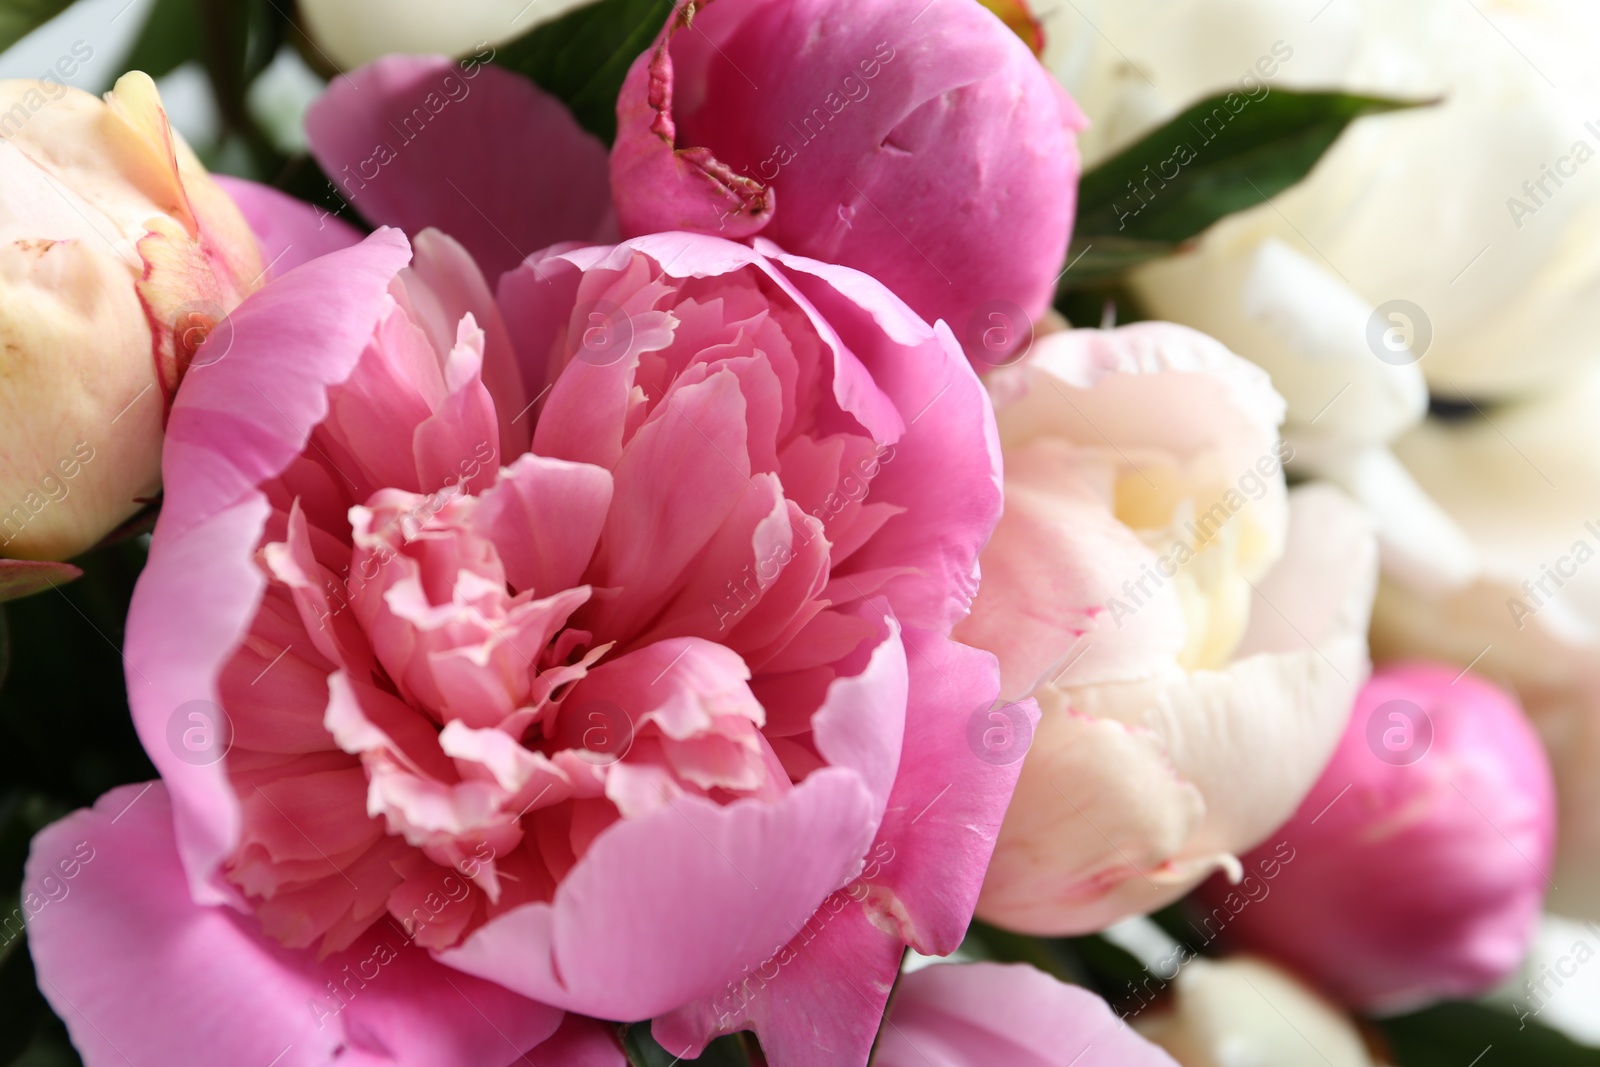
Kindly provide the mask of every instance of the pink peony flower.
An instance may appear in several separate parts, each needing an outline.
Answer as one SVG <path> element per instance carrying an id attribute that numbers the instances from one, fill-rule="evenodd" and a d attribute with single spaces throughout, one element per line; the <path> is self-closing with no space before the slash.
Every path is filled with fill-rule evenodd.
<path id="1" fill-rule="evenodd" d="M 1177 1067 L 1172 1058 L 1127 1027 L 1099 997 L 1078 986 L 1067 985 L 1029 966 L 972 963 L 927 966 L 902 977 L 874 1062 L 879 1067 L 1047 1067 Z"/>
<path id="2" fill-rule="evenodd" d="M 702 235 L 664 234 L 605 247 L 556 246 L 503 277 L 497 301 L 463 248 L 441 233 L 384 231 L 281 274 L 235 313 L 229 356 L 192 372 L 172 412 L 165 464 L 167 500 L 129 618 L 127 652 L 133 715 L 163 784 L 121 791 L 38 838 L 29 885 L 79 839 L 97 849 L 80 902 L 36 916 L 31 944 L 44 987 L 93 1067 L 123 1054 L 162 1063 L 279 1061 L 284 1066 L 384 1054 L 401 1063 L 507 1063 L 554 1032 L 563 1010 L 608 1019 L 656 1018 L 655 1033 L 675 1054 L 695 1051 L 717 1032 L 755 1028 L 773 1065 L 865 1061 L 905 945 L 940 954 L 960 943 L 1017 769 L 969 750 L 966 728 L 999 691 L 995 660 L 947 637 L 977 589 L 976 557 L 999 514 L 998 447 L 989 403 L 948 328 L 927 326 L 882 286 L 856 271 Z M 270 257 L 330 239 L 311 213 L 261 195 L 248 203 Z M 569 1040 L 609 1056 L 606 1033 L 571 1022 Z M 207 1019 L 205 1041 L 175 1023 Z"/>
<path id="3" fill-rule="evenodd" d="M 740 238 L 759 232 L 794 252 L 856 267 L 882 280 L 927 320 L 946 319 L 980 365 L 997 363 L 1026 338 L 1050 302 L 1071 231 L 1079 165 L 1074 135 L 1087 121 L 1027 47 L 997 16 L 971 0 L 945 0 L 930 12 L 924 0 L 719 0 L 677 8 L 652 48 L 636 59 L 621 93 L 610 175 L 624 234 L 683 229 Z"/>
<path id="4" fill-rule="evenodd" d="M 1380 669 L 1364 688 L 1333 759 L 1296 813 L 1270 840 L 1289 844 L 1293 855 L 1259 897 L 1216 878 L 1198 896 L 1227 938 L 1294 968 L 1349 1005 L 1372 1011 L 1404 1011 L 1438 999 L 1476 997 L 1501 980 L 1520 963 L 1533 936 L 1552 861 L 1555 811 L 1551 773 L 1540 742 L 1513 699 L 1492 684 L 1448 666 L 1417 663 Z M 1248 870 L 1262 857 L 1244 856 Z"/>

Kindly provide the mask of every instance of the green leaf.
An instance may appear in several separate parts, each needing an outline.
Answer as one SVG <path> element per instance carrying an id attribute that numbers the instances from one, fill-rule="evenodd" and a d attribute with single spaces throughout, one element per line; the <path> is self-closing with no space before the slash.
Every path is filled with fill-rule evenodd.
<path id="1" fill-rule="evenodd" d="M 526 35 L 497 49 L 493 62 L 524 75 L 568 105 L 582 126 L 609 147 L 614 139 L 616 127 L 616 101 L 629 66 L 652 42 L 675 7 L 670 0 L 601 0 L 538 27 Z"/>
<path id="2" fill-rule="evenodd" d="M 0 0 L 0 50 L 7 49 L 34 29 L 53 18 L 71 4 L 72 0 Z"/>
<path id="3" fill-rule="evenodd" d="M 0 784 L 42 794 L 66 810 L 89 804 L 114 785 L 148 780 L 156 776 L 132 726 L 126 696 L 120 643 L 132 590 L 144 560 L 144 550 L 137 539 L 92 552 L 78 559 L 85 574 L 77 582 L 5 605 L 11 651 L 10 666 L 0 697 Z"/>
<path id="4" fill-rule="evenodd" d="M 1062 981 L 1103 991 L 1091 970 L 1078 955 L 1069 939 L 1038 938 L 1011 932 L 978 920 L 971 923 L 961 949 L 969 955 L 998 962 L 1028 964 Z"/>
<path id="5" fill-rule="evenodd" d="M 1079 209 L 1063 287 L 1099 284 L 1145 261 L 1167 255 L 1223 217 L 1261 203 L 1301 180 L 1347 127 L 1356 118 L 1429 103 L 1327 92 L 1298 92 L 1280 89 L 1254 100 L 1236 92 L 1211 96 L 1084 175 L 1079 186 Z"/>
<path id="6" fill-rule="evenodd" d="M 30 956 L 26 948 L 25 935 L 14 938 L 19 950 L 9 953 L 0 963 L 0 1063 L 13 1064 L 34 1040 L 42 1025 L 51 1015 L 50 1009 L 37 988 L 37 980 Z"/>
<path id="7" fill-rule="evenodd" d="M 146 20 L 138 38 L 122 67 L 128 70 L 141 70 L 154 79 L 159 79 L 191 59 L 200 59 L 203 54 L 203 41 L 199 14 L 195 0 L 158 0 Z"/>
<path id="8" fill-rule="evenodd" d="M 722 1036 L 710 1042 L 700 1056 L 692 1060 L 674 1056 L 659 1045 L 654 1039 L 648 1022 L 619 1026 L 619 1035 L 627 1061 L 633 1067 L 687 1067 L 696 1063 L 708 1067 L 750 1067 L 755 1063 L 763 1063 L 758 1054 L 752 1054 L 758 1047 L 752 1034 L 745 1032 Z"/>
<path id="9" fill-rule="evenodd" d="M 1511 1013 L 1472 1003 L 1444 1003 L 1413 1014 L 1378 1021 L 1374 1024 L 1390 1042 L 1399 1067 L 1518 1067 L 1535 1063 L 1541 1067 L 1600 1067 L 1600 1050 L 1577 1044 L 1561 1034 L 1538 1023 L 1533 1015 L 1521 1020 Z"/>
<path id="10" fill-rule="evenodd" d="M 1084 236 L 1075 232 L 1069 251 L 1068 266 L 1061 276 L 1061 288 L 1083 288 L 1115 280 L 1132 268 L 1150 260 L 1169 255 L 1177 249 L 1177 242 L 1101 234 Z"/>

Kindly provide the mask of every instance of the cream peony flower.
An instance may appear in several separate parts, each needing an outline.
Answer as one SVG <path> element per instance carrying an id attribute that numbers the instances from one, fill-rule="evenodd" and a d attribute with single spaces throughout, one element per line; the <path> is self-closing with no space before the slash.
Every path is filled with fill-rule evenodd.
<path id="1" fill-rule="evenodd" d="M 209 332 L 262 278 L 262 265 L 254 238 L 238 209 L 169 126 L 154 85 L 142 72 L 124 75 L 104 100 L 51 82 L 0 81 L 0 318 L 0 558 L 63 559 L 89 548 L 159 490 L 162 431 L 171 394 L 190 362 L 224 356 L 225 341 L 201 351 Z"/>
<path id="2" fill-rule="evenodd" d="M 413 53 L 467 55 L 515 38 L 587 2 L 583 0 L 466 0 L 446 5 L 434 0 L 298 0 L 302 23 L 324 59 L 348 71 L 390 53 Z"/>
<path id="3" fill-rule="evenodd" d="M 1330 755 L 1368 668 L 1364 636 L 1376 572 L 1371 533 L 1358 508 L 1326 485 L 1285 492 L 1277 427 L 1284 406 L 1261 372 L 1202 334 L 1166 323 L 1144 323 L 1110 332 L 1079 330 L 1045 336 L 1025 362 L 990 377 L 1005 458 L 1006 511 L 981 561 L 985 580 L 958 637 L 998 655 L 1006 697 L 1036 696 L 1042 715 L 989 871 L 978 914 L 1015 930 L 1057 934 L 1090 931 L 1168 903 L 1267 835 L 1294 810 Z"/>
<path id="4" fill-rule="evenodd" d="M 1136 1019 L 1135 1028 L 1187 1067 L 1264 1067 L 1268 1065 L 1325 1063 L 1329 1067 L 1373 1067 L 1374 1062 L 1356 1028 L 1338 1008 L 1286 972 L 1256 957 L 1236 957 L 1222 960 L 1194 959 L 1183 968 L 1176 980 L 1175 999 L 1170 1009 Z"/>

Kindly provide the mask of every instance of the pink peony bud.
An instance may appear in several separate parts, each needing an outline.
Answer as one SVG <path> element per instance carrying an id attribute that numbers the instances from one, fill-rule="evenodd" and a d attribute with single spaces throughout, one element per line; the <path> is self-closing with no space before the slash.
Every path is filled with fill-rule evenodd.
<path id="1" fill-rule="evenodd" d="M 1079 164 L 1074 133 L 1086 120 L 1007 24 L 969 0 L 845 0 L 720 0 L 680 5 L 653 46 L 635 61 L 621 94 L 610 174 L 624 235 L 687 229 L 738 239 L 760 233 L 792 252 L 854 267 L 879 278 L 928 321 L 946 319 L 980 369 L 1006 360 L 1031 338 L 1032 322 L 1045 312 L 1063 261 L 1073 216 Z"/>
<path id="2" fill-rule="evenodd" d="M 1475 676 L 1446 666 L 1416 663 L 1382 669 L 1363 689 L 1333 760 L 1294 816 L 1256 853 L 1243 858 L 1248 875 L 1239 887 L 1215 878 L 1198 893 L 1207 909 L 1206 932 L 1277 958 L 1354 1007 L 1385 1012 L 1406 1010 L 1436 999 L 1478 995 L 1508 974 L 1524 956 L 1534 930 L 1552 859 L 1555 806 L 1551 774 L 1539 740 L 1510 695 Z M 1292 848 L 1293 861 L 1272 864 L 1265 856 L 1283 842 Z"/>
<path id="3" fill-rule="evenodd" d="M 220 321 L 259 283 L 262 266 L 255 241 L 240 213 L 169 126 L 153 81 L 138 71 L 122 77 L 104 99 L 50 82 L 0 81 L 0 345 L 0 557 L 42 560 L 67 558 L 91 546 L 132 514 L 160 488 L 160 455 L 165 412 L 180 378 L 191 363 L 213 361 L 226 353 L 223 337 L 209 338 Z"/>

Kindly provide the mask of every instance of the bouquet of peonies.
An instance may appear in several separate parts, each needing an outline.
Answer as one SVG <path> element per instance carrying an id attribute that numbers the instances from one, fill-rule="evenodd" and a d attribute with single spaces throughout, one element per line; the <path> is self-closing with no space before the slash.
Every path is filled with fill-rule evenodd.
<path id="1" fill-rule="evenodd" d="M 1592 319 L 1600 305 L 1600 88 L 1588 59 L 1600 22 L 1576 0 L 1490 5 L 1422 0 L 1136 0 L 1036 8 L 1023 0 L 473 0 L 451 10 L 417 0 L 29 0 L 0 12 L 0 552 L 0 1063 L 260 1067 L 738 1064 L 878 1067 L 1600 1064 L 1600 776 L 1600 467 Z"/>

